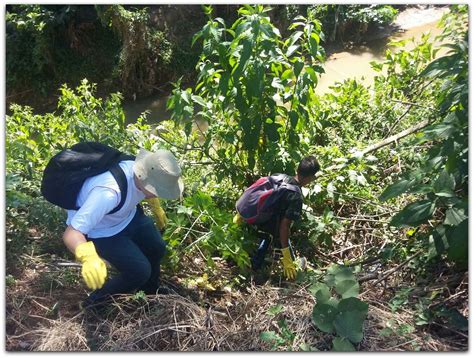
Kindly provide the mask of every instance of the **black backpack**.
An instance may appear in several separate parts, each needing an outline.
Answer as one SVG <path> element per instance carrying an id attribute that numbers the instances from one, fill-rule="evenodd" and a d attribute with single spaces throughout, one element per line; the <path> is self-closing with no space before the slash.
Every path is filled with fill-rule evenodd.
<path id="1" fill-rule="evenodd" d="M 134 156 L 128 155 L 118 150 L 103 144 L 95 142 L 80 142 L 67 149 L 63 150 L 50 159 L 44 171 L 41 186 L 41 192 L 45 199 L 54 204 L 65 209 L 74 210 L 78 210 L 76 203 L 78 195 L 86 179 L 110 170 L 121 191 L 121 200 L 118 206 L 107 214 L 114 213 L 121 209 L 125 201 L 127 194 L 127 180 L 123 171 L 119 166 L 119 162 L 125 160 L 135 160 Z"/>

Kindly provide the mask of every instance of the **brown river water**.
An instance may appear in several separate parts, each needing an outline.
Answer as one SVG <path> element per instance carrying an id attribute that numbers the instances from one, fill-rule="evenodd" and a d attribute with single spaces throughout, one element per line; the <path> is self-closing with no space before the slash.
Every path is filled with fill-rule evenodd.
<path id="1" fill-rule="evenodd" d="M 447 11 L 447 7 L 433 7 L 425 5 L 425 6 L 409 8 L 398 15 L 394 23 L 398 30 L 389 34 L 385 37 L 370 41 L 363 45 L 357 46 L 349 50 L 333 53 L 329 56 L 324 64 L 325 73 L 320 78 L 317 88 L 320 94 L 327 93 L 334 84 L 350 78 L 354 78 L 361 81 L 365 84 L 369 85 L 376 73 L 371 67 L 370 61 L 383 61 L 386 50 L 390 48 L 390 42 L 399 40 L 420 39 L 422 35 L 429 32 L 432 40 L 443 31 L 436 26 L 443 14 Z M 152 96 L 123 104 L 127 122 L 133 122 L 145 109 L 150 112 L 147 118 L 150 123 L 155 123 L 169 118 L 166 108 L 167 97 L 159 96 Z M 408 49 L 413 48 L 413 44 L 409 40 L 404 48 Z"/>

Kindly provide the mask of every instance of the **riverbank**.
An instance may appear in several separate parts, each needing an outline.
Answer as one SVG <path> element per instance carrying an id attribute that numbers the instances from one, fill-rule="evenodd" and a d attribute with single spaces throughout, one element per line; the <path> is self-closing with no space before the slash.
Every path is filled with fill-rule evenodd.
<path id="1" fill-rule="evenodd" d="M 326 45 L 327 60 L 325 65 L 327 74 L 323 77 L 329 78 L 329 84 L 334 82 L 331 78 L 331 67 L 336 66 L 335 60 L 343 62 L 347 52 L 359 56 L 355 64 L 362 66 L 363 70 L 358 70 L 356 65 L 349 63 L 351 66 L 342 65 L 340 69 L 334 70 L 343 74 L 344 78 L 354 74 L 365 73 L 368 69 L 368 63 L 373 60 L 378 60 L 386 47 L 390 36 L 402 35 L 411 29 L 439 20 L 444 12 L 448 10 L 448 6 L 432 5 L 408 5 L 402 7 L 400 12 L 394 22 L 388 26 L 376 28 L 364 34 L 361 42 L 357 43 L 349 42 Z M 172 90 L 172 86 L 170 82 L 157 85 L 157 89 L 153 95 L 146 97 L 138 97 L 134 100 L 125 100 L 124 107 L 127 122 L 133 122 L 145 111 L 149 111 L 148 120 L 154 122 L 165 119 L 170 116 L 166 113 L 166 100 Z M 44 97 L 30 90 L 6 97 L 6 113 L 9 114 L 9 106 L 12 102 L 33 107 L 35 113 L 42 114 L 53 111 L 57 108 L 57 102 L 59 95 L 59 90 Z M 107 97 L 111 92 L 99 83 L 97 87 L 97 93 L 99 97 Z M 68 83 L 69 88 L 75 88 L 79 83 Z M 318 87 L 322 88 L 325 81 L 323 78 Z M 366 53 L 373 53 L 375 57 L 366 56 Z M 341 76 L 334 76 L 335 81 L 340 80 Z M 192 82 L 188 86 L 192 87 Z"/>
<path id="2" fill-rule="evenodd" d="M 327 59 L 324 65 L 326 73 L 322 75 L 318 84 L 318 93 L 326 93 L 334 83 L 342 81 L 347 78 L 355 77 L 369 83 L 375 74 L 369 62 L 382 60 L 390 41 L 395 40 L 409 39 L 413 37 L 417 38 L 429 30 L 432 34 L 432 38 L 441 33 L 441 29 L 436 28 L 437 23 L 445 13 L 450 10 L 448 6 L 430 5 L 414 5 L 406 8 L 400 12 L 393 23 L 366 35 L 363 42 L 356 44 L 350 42 L 334 44 L 326 49 Z M 166 102 L 169 94 L 160 93 L 149 97 L 125 102 L 124 107 L 127 122 L 133 122 L 145 111 L 149 112 L 147 117 L 150 122 L 155 123 L 169 118 L 169 114 L 166 110 Z"/>

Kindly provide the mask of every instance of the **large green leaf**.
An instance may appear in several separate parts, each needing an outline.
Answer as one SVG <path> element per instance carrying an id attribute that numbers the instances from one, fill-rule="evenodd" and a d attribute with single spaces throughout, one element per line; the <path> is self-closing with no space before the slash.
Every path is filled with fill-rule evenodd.
<path id="1" fill-rule="evenodd" d="M 356 297 L 359 293 L 359 285 L 357 281 L 355 280 L 344 280 L 337 283 L 335 289 L 337 293 L 341 295 L 343 299 L 350 297 Z"/>
<path id="2" fill-rule="evenodd" d="M 252 44 L 250 40 L 246 39 L 242 40 L 242 51 L 240 55 L 240 59 L 238 64 L 234 67 L 232 71 L 232 75 L 234 79 L 234 81 L 238 82 L 241 74 L 243 70 L 244 70 L 251 55 L 252 51 Z"/>
<path id="3" fill-rule="evenodd" d="M 219 89 L 222 95 L 225 96 L 227 95 L 228 88 L 229 86 L 229 82 L 230 76 L 228 72 L 224 73 L 223 73 L 219 81 Z"/>
<path id="4" fill-rule="evenodd" d="M 466 219 L 452 230 L 449 232 L 448 237 L 449 248 L 448 249 L 448 258 L 454 261 L 462 268 L 467 268 L 468 260 L 468 219 Z"/>
<path id="5" fill-rule="evenodd" d="M 342 281 L 349 280 L 354 280 L 354 275 L 352 270 L 354 270 L 352 268 L 344 266 L 339 266 L 333 270 L 332 273 L 334 274 L 335 278 L 335 283 L 337 284 Z"/>
<path id="6" fill-rule="evenodd" d="M 293 69 L 291 68 L 286 70 L 282 73 L 281 77 L 281 81 L 284 81 L 292 77 L 293 75 Z"/>
<path id="7" fill-rule="evenodd" d="M 297 126 L 298 120 L 298 115 L 295 111 L 291 110 L 289 114 L 290 121 L 292 128 L 295 128 Z"/>
<path id="8" fill-rule="evenodd" d="M 333 339 L 333 351 L 346 352 L 352 352 L 356 351 L 355 347 L 352 344 L 348 339 L 340 337 L 337 337 Z"/>
<path id="9" fill-rule="evenodd" d="M 316 85 L 318 83 L 318 79 L 316 73 L 313 68 L 312 68 L 308 66 L 305 68 L 306 74 L 307 72 L 312 82 Z"/>
<path id="10" fill-rule="evenodd" d="M 296 31 L 290 36 L 288 40 L 284 41 L 286 42 L 285 45 L 289 46 L 287 47 L 294 45 L 299 39 L 303 34 L 303 32 L 301 31 Z"/>
<path id="11" fill-rule="evenodd" d="M 446 236 L 446 231 L 444 226 L 442 225 L 438 225 L 432 232 L 429 241 L 431 247 L 430 250 L 431 251 L 430 255 L 434 257 L 435 256 L 440 255 L 444 253 L 448 247 L 448 244 Z"/>
<path id="12" fill-rule="evenodd" d="M 354 343 L 358 343 L 362 340 L 363 336 L 363 323 L 365 318 L 360 311 L 345 311 L 339 313 L 336 317 L 334 321 L 334 326 L 337 333 L 340 336 L 348 339 Z"/>
<path id="13" fill-rule="evenodd" d="M 458 55 L 447 56 L 441 57 L 431 62 L 420 74 L 420 76 L 433 77 L 437 76 L 442 73 L 444 73 L 454 66 L 456 66 L 456 62 L 458 61 L 459 57 Z"/>
<path id="14" fill-rule="evenodd" d="M 279 135 L 278 129 L 282 126 L 278 123 L 266 123 L 265 122 L 264 127 L 265 134 L 271 142 L 278 142 L 280 138 L 280 133 Z"/>
<path id="15" fill-rule="evenodd" d="M 446 217 L 444 223 L 444 224 L 449 225 L 459 225 L 463 220 L 467 219 L 467 215 L 465 215 L 465 213 L 464 209 L 456 206 L 446 210 Z"/>
<path id="16" fill-rule="evenodd" d="M 337 307 L 339 311 L 343 312 L 344 311 L 358 311 L 365 318 L 368 312 L 368 304 L 355 297 L 349 297 L 351 298 L 342 299 L 339 303 Z"/>
<path id="17" fill-rule="evenodd" d="M 445 123 L 443 122 L 426 128 L 424 132 L 424 136 L 428 139 L 436 139 L 438 140 L 448 138 L 456 131 L 456 127 L 453 124 L 449 123 Z"/>
<path id="18" fill-rule="evenodd" d="M 300 60 L 296 60 L 294 63 L 294 73 L 296 77 L 298 77 L 302 70 L 304 66 L 304 62 Z"/>
<path id="19" fill-rule="evenodd" d="M 392 184 L 385 189 L 383 193 L 379 196 L 379 200 L 381 201 L 385 201 L 400 195 L 401 194 L 407 191 L 415 182 L 415 180 L 402 179 Z"/>
<path id="20" fill-rule="evenodd" d="M 313 308 L 312 318 L 317 327 L 322 331 L 328 333 L 334 333 L 334 321 L 338 313 L 338 309 L 328 304 L 316 304 Z"/>
<path id="21" fill-rule="evenodd" d="M 317 303 L 327 303 L 327 302 L 331 297 L 331 295 L 329 289 L 327 285 L 323 283 L 316 283 L 309 287 L 308 290 L 316 297 Z"/>
<path id="22" fill-rule="evenodd" d="M 434 211 L 435 207 L 435 203 L 430 200 L 421 200 L 408 205 L 402 210 L 393 217 L 391 221 L 391 225 L 396 227 L 411 226 L 416 226 L 424 222 L 431 217 Z"/>
<path id="23" fill-rule="evenodd" d="M 334 321 L 334 327 L 339 335 L 348 339 L 354 343 L 358 343 L 362 340 L 363 334 L 362 329 L 364 320 L 366 319 L 368 311 L 368 304 L 355 297 L 349 297 L 340 301 L 337 307 L 339 312 Z"/>
<path id="24" fill-rule="evenodd" d="M 439 196 L 452 196 L 454 195 L 453 191 L 455 187 L 455 180 L 453 175 L 448 173 L 444 170 L 439 174 L 439 175 L 435 182 L 434 181 L 433 187 L 435 194 Z"/>

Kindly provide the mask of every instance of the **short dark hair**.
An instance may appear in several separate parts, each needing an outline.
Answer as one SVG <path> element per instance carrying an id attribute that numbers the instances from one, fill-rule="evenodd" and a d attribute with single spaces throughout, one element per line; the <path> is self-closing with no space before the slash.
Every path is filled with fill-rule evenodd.
<path id="1" fill-rule="evenodd" d="M 315 157 L 316 156 L 308 156 L 304 158 L 303 158 L 299 164 L 297 170 L 297 174 L 300 176 L 304 177 L 308 177 L 314 175 L 320 170 L 320 166 L 318 162 Z"/>

